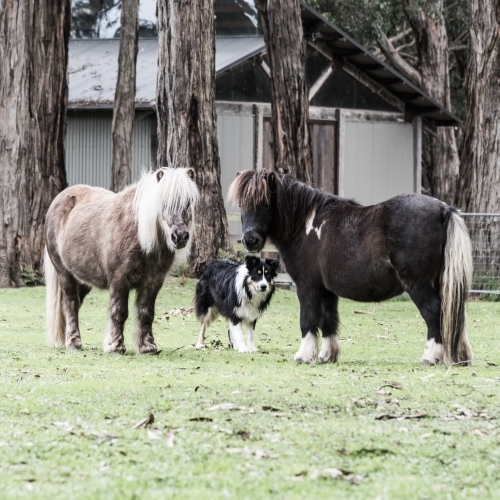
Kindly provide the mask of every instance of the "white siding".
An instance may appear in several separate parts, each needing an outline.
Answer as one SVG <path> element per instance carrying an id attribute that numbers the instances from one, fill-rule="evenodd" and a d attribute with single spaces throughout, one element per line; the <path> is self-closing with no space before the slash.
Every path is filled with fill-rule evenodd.
<path id="1" fill-rule="evenodd" d="M 109 188 L 111 172 L 111 125 L 112 117 L 111 113 L 101 112 L 81 113 L 75 116 L 72 112 L 68 115 L 66 141 L 66 168 L 69 185 L 82 184 Z M 136 181 L 142 168 L 151 169 L 151 133 L 152 121 L 149 116 L 135 121 L 134 125 L 132 163 L 132 182 Z"/>
<path id="2" fill-rule="evenodd" d="M 354 122 L 347 121 L 345 128 L 345 147 L 343 193 L 345 197 L 354 198 L 365 205 L 381 202 L 398 194 L 414 192 L 413 125 L 409 123 L 392 123 Z"/>
<path id="3" fill-rule="evenodd" d="M 229 231 L 231 235 L 241 236 L 241 223 L 239 219 L 240 210 L 227 201 L 227 194 L 229 186 L 239 171 L 246 169 L 254 170 L 254 115 L 226 114 L 220 113 L 217 117 L 217 134 L 221 164 L 221 186 L 229 221 Z"/>

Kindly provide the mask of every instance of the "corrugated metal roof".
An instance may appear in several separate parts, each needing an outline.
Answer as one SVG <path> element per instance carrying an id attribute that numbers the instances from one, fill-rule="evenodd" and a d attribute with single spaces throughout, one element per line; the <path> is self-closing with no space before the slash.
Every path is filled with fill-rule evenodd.
<path id="1" fill-rule="evenodd" d="M 99 106 L 112 106 L 114 99 L 118 66 L 119 39 L 89 39 L 87 40 L 71 40 L 69 44 L 69 104 L 71 108 Z M 137 64 L 136 95 L 136 102 L 138 106 L 150 107 L 154 106 L 156 97 L 156 86 L 158 39 L 140 39 L 139 44 Z M 264 51 L 265 47 L 264 39 L 260 37 L 217 37 L 216 42 L 216 72 L 219 74 Z"/>

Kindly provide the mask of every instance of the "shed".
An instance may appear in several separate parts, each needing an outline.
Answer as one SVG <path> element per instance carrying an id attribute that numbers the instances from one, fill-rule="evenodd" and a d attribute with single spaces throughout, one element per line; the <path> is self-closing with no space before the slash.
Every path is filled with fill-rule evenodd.
<path id="1" fill-rule="evenodd" d="M 315 184 L 324 190 L 355 199 L 365 204 L 377 203 L 402 192 L 420 192 L 421 166 L 421 137 L 423 121 L 429 126 L 455 126 L 459 120 L 395 70 L 309 7 L 302 3 L 302 20 L 308 47 L 306 74 L 310 91 L 310 124 Z M 273 168 L 270 141 L 271 87 L 264 40 L 259 25 L 257 11 L 252 0 L 216 0 L 216 92 L 217 132 L 221 162 L 221 181 L 224 196 L 237 171 L 244 169 Z M 109 188 L 111 167 L 111 118 L 117 74 L 119 39 L 70 40 L 69 57 L 69 102 L 66 144 L 66 165 L 69 185 L 82 183 Z M 153 167 L 156 162 L 157 134 L 155 107 L 158 39 L 140 39 L 137 67 L 136 119 L 134 129 L 132 177 L 136 180 L 141 169 Z M 236 236 L 241 232 L 237 208 L 227 204 L 230 233 Z"/>

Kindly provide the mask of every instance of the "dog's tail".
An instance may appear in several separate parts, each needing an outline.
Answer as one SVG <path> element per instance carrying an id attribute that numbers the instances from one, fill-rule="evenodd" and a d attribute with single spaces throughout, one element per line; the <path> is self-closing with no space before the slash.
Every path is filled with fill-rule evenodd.
<path id="1" fill-rule="evenodd" d="M 46 337 L 48 345 L 56 347 L 65 347 L 65 322 L 62 307 L 62 292 L 57 274 L 49 255 L 47 249 L 45 249 L 44 264 L 44 268 L 46 287 Z"/>
<path id="2" fill-rule="evenodd" d="M 446 364 L 459 363 L 465 366 L 472 361 L 472 351 L 466 331 L 467 323 L 466 303 L 472 280 L 473 265 L 472 256 L 472 246 L 470 236 L 463 220 L 455 209 L 450 208 L 445 217 L 446 242 L 444 252 L 444 263 L 441 275 L 441 328 L 444 350 L 444 360 Z"/>

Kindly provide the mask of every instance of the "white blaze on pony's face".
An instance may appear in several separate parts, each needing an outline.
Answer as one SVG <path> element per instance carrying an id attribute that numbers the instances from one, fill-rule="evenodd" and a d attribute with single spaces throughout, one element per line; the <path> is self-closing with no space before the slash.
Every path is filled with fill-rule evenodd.
<path id="1" fill-rule="evenodd" d="M 141 246 L 144 252 L 148 253 L 154 250 L 158 242 L 158 237 L 164 237 L 168 247 L 173 252 L 185 248 L 192 239 L 194 228 L 194 210 L 199 194 L 194 180 L 194 170 L 186 168 L 175 168 L 165 167 L 154 172 L 144 173 L 138 183 L 134 201 L 134 205 L 138 229 L 138 235 Z M 158 229 L 159 225 L 161 229 L 159 233 Z"/>

